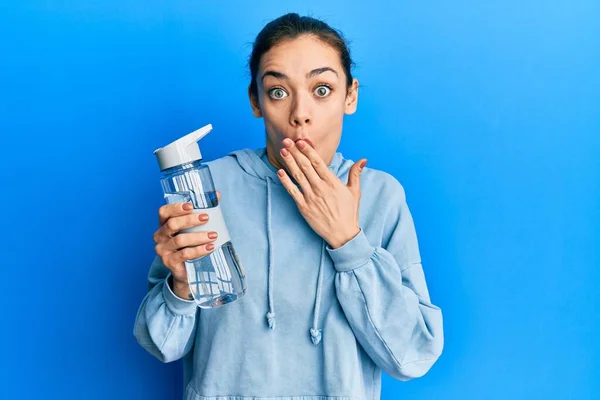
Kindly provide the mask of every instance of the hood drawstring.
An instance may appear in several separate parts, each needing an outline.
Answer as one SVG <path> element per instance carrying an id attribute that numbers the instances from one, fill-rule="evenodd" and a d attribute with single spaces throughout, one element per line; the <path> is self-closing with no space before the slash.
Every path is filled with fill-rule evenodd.
<path id="1" fill-rule="evenodd" d="M 322 330 L 318 328 L 318 322 L 320 307 L 322 290 L 323 278 L 323 268 L 325 252 L 325 242 L 326 241 L 322 240 L 321 252 L 319 268 L 317 285 L 315 303 L 313 321 L 313 326 L 310 330 L 311 339 L 314 345 L 318 345 L 321 341 L 322 337 Z"/>
<path id="2" fill-rule="evenodd" d="M 276 324 L 273 295 L 274 252 L 273 247 L 272 226 L 272 201 L 271 203 L 273 179 L 266 176 L 267 200 L 267 220 L 268 260 L 268 280 L 267 284 L 268 298 L 268 310 L 266 317 L 269 328 L 273 330 Z M 314 308 L 313 313 L 313 324 L 309 331 L 313 345 L 319 345 L 322 339 L 322 329 L 320 329 L 318 324 L 319 318 L 322 295 L 323 279 L 325 256 L 326 244 L 324 240 L 321 240 L 321 250 L 318 275 Z"/>
<path id="3" fill-rule="evenodd" d="M 273 243 L 271 227 L 271 178 L 267 177 L 266 181 L 267 189 L 267 227 L 268 249 L 268 300 L 269 310 L 266 315 L 268 325 L 270 329 L 275 329 L 275 315 L 273 299 L 273 270 L 274 266 L 273 255 Z"/>

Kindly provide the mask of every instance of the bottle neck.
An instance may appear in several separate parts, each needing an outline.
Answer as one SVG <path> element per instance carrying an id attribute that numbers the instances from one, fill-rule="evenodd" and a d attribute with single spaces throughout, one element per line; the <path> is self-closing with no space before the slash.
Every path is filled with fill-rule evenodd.
<path id="1" fill-rule="evenodd" d="M 188 162 L 168 168 L 162 171 L 163 175 L 168 175 L 195 168 L 201 168 L 205 166 L 202 163 L 202 159 L 198 159 L 200 160 L 196 160 Z"/>

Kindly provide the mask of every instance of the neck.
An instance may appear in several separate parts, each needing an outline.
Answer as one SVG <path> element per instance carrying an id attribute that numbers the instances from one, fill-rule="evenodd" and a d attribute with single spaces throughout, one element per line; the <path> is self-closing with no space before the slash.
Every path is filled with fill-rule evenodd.
<path id="1" fill-rule="evenodd" d="M 274 166 L 277 170 L 282 169 L 286 170 L 287 172 L 287 168 L 284 167 L 274 155 L 273 152 L 272 148 L 269 146 L 267 146 L 267 158 L 270 164 Z"/>

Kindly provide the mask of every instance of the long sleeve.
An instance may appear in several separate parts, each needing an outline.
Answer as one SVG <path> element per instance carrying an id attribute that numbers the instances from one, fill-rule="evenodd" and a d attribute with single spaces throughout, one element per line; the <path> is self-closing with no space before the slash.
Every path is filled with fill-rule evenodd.
<path id="1" fill-rule="evenodd" d="M 441 354 L 444 342 L 442 314 L 441 309 L 431 303 L 420 258 L 416 234 L 411 214 L 406 203 L 403 188 L 395 197 L 397 205 L 386 218 L 386 226 L 380 247 L 371 245 L 363 230 L 343 246 L 336 249 L 327 248 L 337 271 L 335 279 L 336 294 L 349 323 L 358 341 L 375 363 L 390 376 L 403 381 L 423 376 L 432 366 Z"/>
<path id="2" fill-rule="evenodd" d="M 169 271 L 162 263 L 160 257 L 156 256 L 151 266 L 148 278 L 148 292 L 144 298 L 138 310 L 133 332 L 139 344 L 161 361 L 166 363 L 180 359 L 190 351 L 194 343 L 198 308 L 194 301 L 190 301 L 179 298 L 172 291 L 167 282 L 171 275 Z"/>

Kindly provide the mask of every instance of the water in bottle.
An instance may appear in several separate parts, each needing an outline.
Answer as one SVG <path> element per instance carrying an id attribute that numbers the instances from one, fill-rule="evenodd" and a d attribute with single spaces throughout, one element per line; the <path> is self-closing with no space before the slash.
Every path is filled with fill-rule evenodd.
<path id="1" fill-rule="evenodd" d="M 167 204 L 189 202 L 194 206 L 193 213 L 207 213 L 209 217 L 208 223 L 180 230 L 177 234 L 201 231 L 216 231 L 219 237 L 213 242 L 214 250 L 208 255 L 185 262 L 189 287 L 194 300 L 200 308 L 211 308 L 230 303 L 244 295 L 246 291 L 246 285 L 244 271 L 232 244 L 217 196 L 210 170 L 202 161 L 198 141 L 212 130 L 212 126 L 208 125 L 154 151 L 162 173 L 160 181 Z"/>

